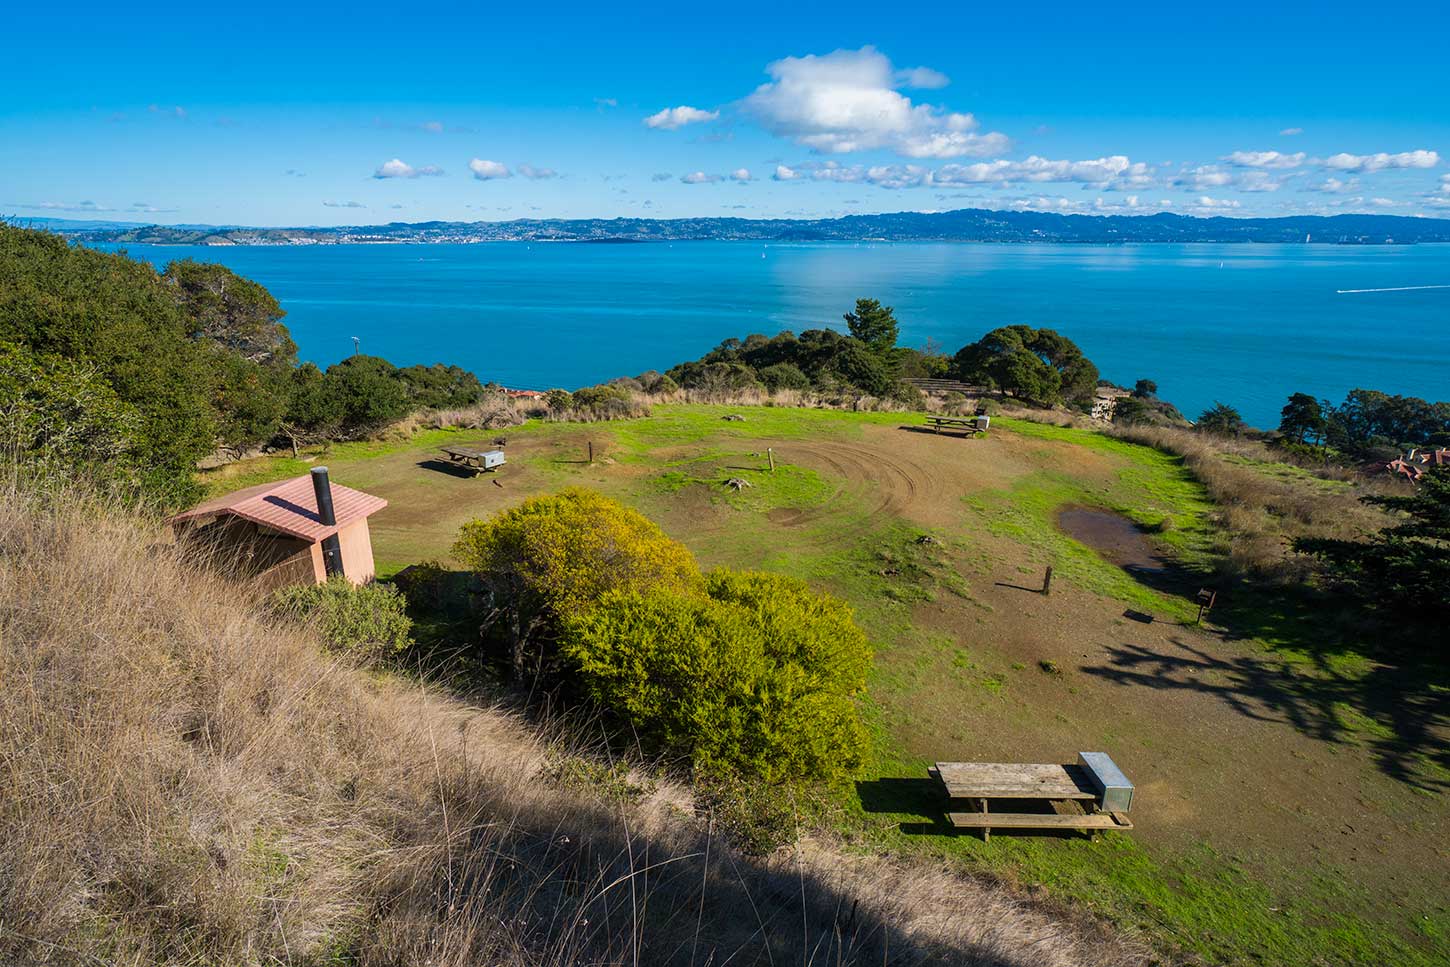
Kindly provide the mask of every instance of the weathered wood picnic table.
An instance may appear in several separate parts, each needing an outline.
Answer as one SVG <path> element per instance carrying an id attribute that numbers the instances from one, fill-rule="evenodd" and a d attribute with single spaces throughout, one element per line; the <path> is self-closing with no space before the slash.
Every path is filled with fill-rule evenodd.
<path id="1" fill-rule="evenodd" d="M 1134 828 L 1126 813 L 1131 806 L 1133 786 L 1105 753 L 1080 753 L 1078 763 L 1066 764 L 939 762 L 927 771 L 942 783 L 949 801 L 948 821 L 959 828 L 980 830 L 987 841 L 992 828 L 1104 830 L 1125 830 Z M 989 812 L 988 800 L 1034 800 L 1084 805 L 1089 811 L 1058 813 Z M 960 808 L 970 804 L 979 807 L 974 813 Z"/>
<path id="2" fill-rule="evenodd" d="M 969 417 L 934 415 L 929 415 L 925 417 L 927 425 L 932 426 L 935 432 L 939 433 L 944 428 L 950 429 L 960 428 L 971 434 L 986 434 L 990 423 L 990 417 L 986 416 Z"/>
<path id="3" fill-rule="evenodd" d="M 493 471 L 506 463 L 504 451 L 500 449 L 484 450 L 454 445 L 443 447 L 443 452 L 453 464 L 479 473 Z"/>

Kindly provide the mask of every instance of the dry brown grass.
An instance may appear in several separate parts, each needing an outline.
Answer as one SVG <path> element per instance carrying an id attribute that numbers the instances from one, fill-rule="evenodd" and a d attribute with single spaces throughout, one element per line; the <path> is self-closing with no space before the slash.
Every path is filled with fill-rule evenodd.
<path id="1" fill-rule="evenodd" d="M 0 489 L 0 963 L 437 965 L 623 963 L 946 963 L 1012 965 L 1130 965 L 1149 961 L 1139 946 L 970 878 L 883 858 L 846 857 L 825 841 L 808 841 L 765 862 L 739 856 L 701 828 L 684 789 L 664 783 L 629 801 L 549 782 L 543 775 L 550 745 L 508 715 L 414 683 L 378 677 L 324 656 L 304 629 L 266 624 L 235 586 L 154 542 L 155 525 L 76 497 L 42 502 L 12 487 Z"/>
<path id="2" fill-rule="evenodd" d="M 1341 467 L 1308 465 L 1253 439 L 1222 437 L 1174 427 L 1102 425 L 1068 412 L 1012 409 L 1011 416 L 1054 425 L 1091 428 L 1181 457 L 1187 470 L 1204 485 L 1216 505 L 1217 522 L 1222 528 L 1220 548 L 1223 569 L 1229 576 L 1252 576 L 1288 584 L 1310 579 L 1319 565 L 1311 558 L 1293 552 L 1291 542 L 1296 538 L 1361 539 L 1389 523 L 1385 513 L 1359 499 L 1368 495 L 1399 491 L 1400 486 L 1393 478 L 1373 479 Z"/>

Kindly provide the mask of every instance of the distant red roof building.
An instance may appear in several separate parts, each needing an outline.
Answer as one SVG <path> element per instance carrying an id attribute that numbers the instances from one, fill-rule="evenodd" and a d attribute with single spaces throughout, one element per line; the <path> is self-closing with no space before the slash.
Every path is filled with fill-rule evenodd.
<path id="1" fill-rule="evenodd" d="M 327 580 L 320 542 L 334 535 L 339 538 L 345 575 L 356 584 L 371 580 L 375 573 L 367 518 L 388 505 L 386 500 L 342 485 L 330 484 L 336 524 L 322 524 L 311 476 L 307 475 L 247 488 L 202 503 L 170 520 L 178 536 L 211 540 L 219 552 L 276 585 Z"/>
<path id="2" fill-rule="evenodd" d="M 506 389 L 504 391 L 509 397 L 519 399 L 543 399 L 547 394 L 541 391 L 518 389 Z"/>

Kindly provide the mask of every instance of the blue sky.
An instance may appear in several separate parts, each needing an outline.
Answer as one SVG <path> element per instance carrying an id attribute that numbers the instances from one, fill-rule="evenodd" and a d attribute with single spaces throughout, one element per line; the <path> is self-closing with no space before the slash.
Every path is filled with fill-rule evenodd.
<path id="1" fill-rule="evenodd" d="M 1450 216 L 1450 4 L 1097 5 L 1038 3 L 1007 5 L 671 5 L 469 4 L 26 5 L 6 11 L 6 53 L 0 60 L 0 214 L 182 223 L 293 225 L 558 217 L 805 216 L 972 207 L 1244 215 L 1365 211 Z"/>

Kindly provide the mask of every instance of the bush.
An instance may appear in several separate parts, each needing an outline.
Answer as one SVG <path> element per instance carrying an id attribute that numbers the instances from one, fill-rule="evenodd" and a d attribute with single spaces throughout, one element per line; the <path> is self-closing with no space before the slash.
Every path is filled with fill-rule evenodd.
<path id="1" fill-rule="evenodd" d="M 375 660 L 404 650 L 412 644 L 412 623 L 406 612 L 406 599 L 394 586 L 379 584 L 355 585 L 344 577 L 335 577 L 323 584 L 294 586 L 281 589 L 273 596 L 273 612 L 315 623 L 318 632 L 331 648 Z"/>
<path id="2" fill-rule="evenodd" d="M 801 831 L 818 827 L 824 818 L 825 790 L 802 783 L 763 783 L 758 778 L 729 771 L 701 772 L 694 779 L 696 812 L 703 813 L 712 830 L 722 834 L 744 852 L 755 855 L 766 855 L 799 839 Z"/>
<path id="3" fill-rule="evenodd" d="M 691 554 L 641 514 L 595 492 L 572 487 L 552 495 L 535 497 L 486 521 L 477 519 L 464 525 L 452 552 L 464 565 L 479 573 L 489 611 L 483 631 L 509 648 L 515 674 L 551 666 L 558 624 L 567 616 L 590 608 L 611 590 L 698 590 L 704 581 Z"/>
<path id="4" fill-rule="evenodd" d="M 566 413 L 574 407 L 574 397 L 569 391 L 555 388 L 548 391 L 545 395 L 545 404 L 550 412 L 556 414 Z"/>
<path id="5" fill-rule="evenodd" d="M 704 594 L 682 594 L 673 589 L 617 590 L 604 594 L 593 609 L 571 612 L 564 627 L 560 650 L 589 696 L 628 720 L 640 737 L 654 746 L 686 758 L 704 772 L 736 772 L 769 782 L 836 780 L 852 774 L 861 764 L 867 739 L 852 697 L 863 689 L 871 655 L 864 634 L 855 626 L 849 607 L 833 598 L 814 594 L 803 581 L 767 573 L 735 573 L 721 570 L 708 575 Z"/>
<path id="6" fill-rule="evenodd" d="M 759 378 L 769 391 L 773 393 L 783 390 L 805 390 L 810 388 L 810 379 L 796 366 L 789 363 L 778 363 L 759 370 Z"/>

